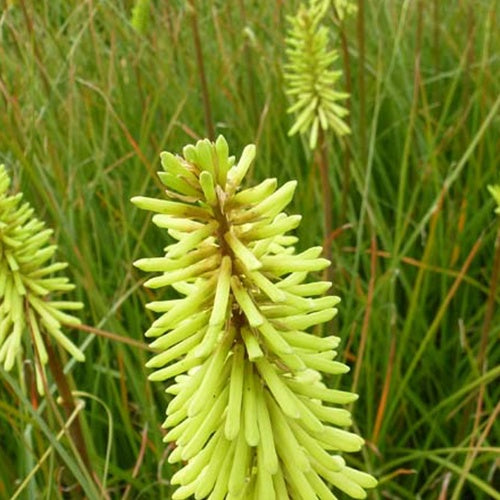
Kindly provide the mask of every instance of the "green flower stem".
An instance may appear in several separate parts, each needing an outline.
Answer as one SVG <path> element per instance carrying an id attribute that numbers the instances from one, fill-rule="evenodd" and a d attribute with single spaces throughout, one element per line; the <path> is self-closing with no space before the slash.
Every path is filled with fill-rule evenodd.
<path id="1" fill-rule="evenodd" d="M 329 237 L 333 230 L 333 211 L 331 189 L 329 180 L 328 149 L 328 145 L 324 131 L 320 128 L 319 136 L 317 156 L 319 159 L 319 166 L 321 179 L 323 202 L 324 231 L 323 250 L 324 257 L 331 260 L 331 239 Z M 325 269 L 323 278 L 327 281 L 331 281 L 333 276 L 333 271 L 332 266 L 329 266 Z"/>
<path id="2" fill-rule="evenodd" d="M 50 339 L 46 339 L 46 347 L 48 355 L 48 365 L 62 399 L 62 405 L 64 408 L 67 418 L 69 418 L 78 410 L 70 388 L 67 377 L 64 373 L 59 356 L 54 350 Z M 94 476 L 85 440 L 83 436 L 80 420 L 80 415 L 78 415 L 69 428 L 70 435 L 81 457 L 84 464 L 93 477 Z"/>
<path id="3" fill-rule="evenodd" d="M 360 141 L 361 161 L 363 166 L 366 166 L 367 152 L 366 112 L 365 72 L 365 5 L 364 0 L 358 0 L 357 26 L 357 30 L 359 61 L 358 65 L 360 69 L 358 74 L 359 96 L 359 123 L 358 134 Z"/>
<path id="4" fill-rule="evenodd" d="M 215 137 L 215 129 L 212 117 L 211 105 L 206 78 L 203 55 L 200 38 L 198 24 L 198 18 L 197 9 L 195 4 L 195 0 L 188 0 L 189 8 L 189 14 L 191 18 L 191 24 L 197 64 L 202 92 L 206 128 L 208 137 L 213 140 Z"/>

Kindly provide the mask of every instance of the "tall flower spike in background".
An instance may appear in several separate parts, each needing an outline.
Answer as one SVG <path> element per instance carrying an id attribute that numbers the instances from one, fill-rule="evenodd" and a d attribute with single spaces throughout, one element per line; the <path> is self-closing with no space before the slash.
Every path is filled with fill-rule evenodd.
<path id="1" fill-rule="evenodd" d="M 67 267 L 66 263 L 58 262 L 47 264 L 56 251 L 57 246 L 47 244 L 54 231 L 45 228 L 45 223 L 33 217 L 34 209 L 27 203 L 22 203 L 22 194 L 9 195 L 10 179 L 4 166 L 0 164 L 0 361 L 7 371 L 11 370 L 16 362 L 20 360 L 24 351 L 31 352 L 37 350 L 42 370 L 48 361 L 48 357 L 44 336 L 48 334 L 78 361 L 84 361 L 84 355 L 78 347 L 62 333 L 62 325 L 80 324 L 80 320 L 64 311 L 80 310 L 84 305 L 79 302 L 52 300 L 52 294 L 72 290 L 75 286 L 65 277 L 50 277 L 54 273 Z M 43 393 L 42 379 L 37 365 L 37 385 L 39 392 Z"/>
<path id="2" fill-rule="evenodd" d="M 130 21 L 133 28 L 139 33 L 144 35 L 147 31 L 148 26 L 149 22 L 150 4 L 150 0 L 136 0 L 134 6 L 132 10 L 131 21 Z"/>
<path id="3" fill-rule="evenodd" d="M 312 0 L 319 2 L 324 2 L 328 4 L 332 3 L 334 7 L 339 20 L 343 21 L 347 17 L 356 13 L 358 9 L 357 5 L 351 0 Z"/>
<path id="4" fill-rule="evenodd" d="M 283 213 L 293 196 L 297 182 L 291 181 L 277 189 L 277 179 L 268 179 L 253 187 L 241 190 L 241 184 L 255 156 L 255 145 L 246 146 L 237 165 L 221 135 L 215 143 L 206 140 L 184 147 L 183 157 L 164 152 L 161 157 L 164 170 L 158 174 L 166 187 L 169 200 L 141 197 L 132 200 L 137 207 L 154 212 L 153 223 L 167 230 L 176 242 L 167 246 L 163 257 L 141 259 L 134 264 L 142 270 L 161 273 L 145 282 L 148 288 L 174 287 L 179 298 L 152 302 L 147 307 L 160 315 L 145 334 L 154 339 L 151 345 L 158 353 L 146 365 L 156 370 L 149 377 L 154 381 L 176 380 L 166 391 L 174 396 L 167 408 L 165 441 L 177 444 L 169 457 L 169 463 L 183 462 L 183 466 L 172 478 L 171 483 L 179 486 L 172 496 L 173 500 L 188 498 L 296 499 L 309 498 L 335 499 L 327 483 L 355 498 L 366 498 L 365 489 L 377 485 L 373 476 L 347 466 L 341 453 L 360 451 L 364 439 L 343 429 L 351 425 L 351 414 L 340 406 L 357 400 L 356 394 L 327 388 L 322 374 L 338 375 L 350 371 L 346 365 L 334 360 L 340 339 L 334 336 L 321 338 L 306 332 L 310 327 L 331 320 L 337 312 L 338 296 L 320 297 L 332 284 L 324 281 L 305 282 L 308 274 L 329 267 L 329 261 L 319 257 L 322 249 L 316 246 L 298 254 L 293 247 L 298 238 L 285 234 L 298 226 L 301 216 Z"/>
<path id="5" fill-rule="evenodd" d="M 299 132 L 309 134 L 309 145 L 312 151 L 316 147 L 320 128 L 324 131 L 331 129 L 340 136 L 350 133 L 350 129 L 342 119 L 348 114 L 347 109 L 338 103 L 348 97 L 348 93 L 337 91 L 335 87 L 343 72 L 331 69 L 338 56 L 337 50 L 328 50 L 328 29 L 320 24 L 330 3 L 323 1 L 314 1 L 307 7 L 301 5 L 298 12 L 295 16 L 289 16 L 290 29 L 286 38 L 288 62 L 284 67 L 285 71 L 284 77 L 287 85 L 286 93 L 290 96 L 293 103 L 287 111 L 296 115 L 295 121 L 289 132 L 289 136 Z"/>

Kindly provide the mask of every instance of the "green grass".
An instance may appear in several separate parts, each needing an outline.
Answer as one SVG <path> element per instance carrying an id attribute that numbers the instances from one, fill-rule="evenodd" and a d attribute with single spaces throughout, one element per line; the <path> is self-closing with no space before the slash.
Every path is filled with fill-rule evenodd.
<path id="1" fill-rule="evenodd" d="M 343 338 L 342 355 L 354 369 L 342 378 L 341 387 L 354 388 L 362 396 L 353 408 L 356 428 L 367 440 L 367 447 L 353 460 L 381 480 L 372 498 L 500 498 L 493 485 L 498 478 L 498 428 L 500 300 L 494 268 L 499 221 L 486 186 L 499 181 L 498 141 L 500 96 L 498 15 L 494 1 L 364 1 L 362 26 L 352 16 L 344 24 L 352 89 L 351 135 L 340 142 L 331 136 L 329 155 L 335 228 L 349 224 L 333 243 L 335 290 L 343 299 L 336 331 Z M 98 1 L 77 2 L 17 0 L 0 13 L 0 157 L 41 218 L 56 230 L 60 258 L 70 261 L 70 273 L 78 288 L 73 297 L 84 302 L 83 323 L 139 342 L 153 316 L 143 308 L 152 295 L 140 287 L 145 277 L 130 264 L 139 257 L 158 255 L 167 241 L 129 201 L 133 195 L 159 192 L 155 175 L 160 150 L 174 151 L 208 134 L 189 11 L 183 2 L 154 2 L 146 35 L 137 34 L 129 24 L 133 1 Z M 246 143 L 257 142 L 257 158 L 252 179 L 300 180 L 292 210 L 304 216 L 298 234 L 304 247 L 323 242 L 320 172 L 303 139 L 286 137 L 293 119 L 286 114 L 282 69 L 287 14 L 293 14 L 299 2 L 210 1 L 198 3 L 198 23 L 215 132 L 224 134 L 238 156 Z M 167 400 L 161 385 L 147 382 L 147 351 L 103 336 L 73 331 L 88 356 L 85 364 L 66 363 L 69 377 L 83 402 L 83 432 L 96 474 L 110 498 L 169 498 L 170 467 L 160 428 Z M 27 363 L 23 382 L 0 369 L 0 498 L 9 498 L 34 467 L 38 468 L 21 492 L 21 498 L 95 498 L 98 490 L 68 439 L 60 433 L 65 418 L 52 397 L 46 401 L 29 392 L 33 367 Z M 331 23 L 334 39 L 340 30 Z"/>

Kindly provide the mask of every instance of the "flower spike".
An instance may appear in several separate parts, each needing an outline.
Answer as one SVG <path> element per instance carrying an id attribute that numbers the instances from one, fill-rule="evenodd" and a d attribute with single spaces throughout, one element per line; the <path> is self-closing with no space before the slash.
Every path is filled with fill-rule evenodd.
<path id="1" fill-rule="evenodd" d="M 292 105 L 288 108 L 288 112 L 296 115 L 295 121 L 289 132 L 290 136 L 298 132 L 309 135 L 309 146 L 312 151 L 316 147 L 320 129 L 324 131 L 331 129 L 340 136 L 350 133 L 350 129 L 343 119 L 349 111 L 338 102 L 347 99 L 348 94 L 334 89 L 341 76 L 341 71 L 335 71 L 331 69 L 338 57 L 337 50 L 328 50 L 328 30 L 321 22 L 328 7 L 328 2 L 323 1 L 314 1 L 307 7 L 302 5 L 296 15 L 288 17 L 290 28 L 286 40 L 287 46 L 286 53 L 289 61 L 285 65 L 285 79 L 287 86 L 286 92 L 292 101 Z"/>
<path id="2" fill-rule="evenodd" d="M 155 370 L 149 379 L 160 381 L 173 379 L 166 392 L 174 395 L 167 408 L 165 442 L 175 442 L 176 447 L 169 457 L 169 463 L 184 461 L 183 467 L 172 477 L 172 484 L 179 486 L 171 498 L 280 498 L 334 498 L 330 485 L 355 498 L 365 498 L 365 489 L 376 486 L 375 478 L 347 466 L 342 454 L 361 450 L 363 439 L 344 429 L 351 424 L 350 412 L 338 406 L 353 403 L 358 395 L 328 388 L 323 381 L 323 373 L 342 374 L 350 368 L 334 359 L 340 339 L 333 336 L 321 338 L 307 332 L 310 327 L 330 320 L 337 312 L 338 297 L 320 297 L 332 284 L 321 280 L 305 283 L 308 273 L 324 269 L 330 262 L 320 257 L 321 247 L 313 247 L 297 255 L 293 246 L 297 239 L 287 234 L 300 223 L 300 217 L 287 215 L 283 211 L 292 198 L 297 183 L 291 181 L 278 189 L 274 179 L 246 189 L 241 184 L 255 157 L 255 146 L 247 146 L 240 160 L 232 166 L 225 140 L 221 135 L 215 143 L 204 140 L 184 148 L 182 157 L 163 152 L 162 161 L 166 174 L 160 176 L 173 200 L 137 197 L 132 200 L 137 206 L 156 213 L 152 219 L 158 226 L 167 228 L 176 241 L 166 247 L 164 257 L 140 259 L 135 265 L 141 269 L 160 273 L 144 284 L 150 288 L 174 287 L 179 298 L 154 302 L 147 307 L 161 314 L 145 334 L 155 338 L 151 346 L 158 352 L 147 365 Z M 191 202 L 172 201 L 189 193 Z"/>
<path id="3" fill-rule="evenodd" d="M 495 184 L 497 185 L 488 185 L 487 187 L 495 202 L 497 206 L 496 205 L 495 212 L 496 214 L 500 215 L 500 184 Z"/>
<path id="4" fill-rule="evenodd" d="M 63 325 L 80 325 L 80 320 L 68 312 L 81 309 L 84 305 L 79 302 L 52 300 L 52 294 L 73 290 L 74 286 L 64 277 L 51 277 L 53 273 L 65 269 L 68 264 L 61 262 L 49 264 L 58 246 L 48 244 L 53 231 L 45 228 L 44 223 L 33 217 L 34 209 L 27 203 L 21 203 L 23 194 L 9 195 L 10 179 L 4 165 L 0 165 L 0 361 L 7 371 L 12 369 L 16 361 L 24 351 L 37 351 L 42 371 L 49 360 L 45 344 L 45 335 L 49 335 L 78 361 L 84 361 L 84 354 L 71 340 L 62 333 Z M 43 395 L 43 385 L 38 365 L 36 381 L 39 392 Z"/>

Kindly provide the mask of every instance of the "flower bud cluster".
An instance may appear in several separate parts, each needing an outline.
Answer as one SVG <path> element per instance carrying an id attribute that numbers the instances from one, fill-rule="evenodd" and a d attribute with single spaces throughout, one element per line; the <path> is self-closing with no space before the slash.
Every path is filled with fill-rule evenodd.
<path id="1" fill-rule="evenodd" d="M 67 277 L 53 277 L 54 273 L 66 268 L 68 264 L 61 262 L 50 262 L 58 246 L 48 244 L 53 231 L 45 228 L 45 223 L 33 217 L 34 209 L 27 203 L 22 203 L 22 194 L 9 195 L 10 179 L 4 166 L 0 164 L 0 362 L 7 371 L 11 370 L 25 350 L 32 353 L 36 351 L 40 363 L 36 365 L 38 391 L 43 394 L 43 386 L 40 372 L 49 360 L 45 344 L 45 334 L 49 335 L 75 358 L 79 361 L 84 361 L 84 354 L 71 340 L 62 333 L 62 326 L 79 324 L 80 320 L 66 311 L 80 310 L 83 306 L 81 302 L 59 301 L 52 300 L 52 294 L 73 290 L 74 286 Z"/>
<path id="2" fill-rule="evenodd" d="M 172 484 L 180 485 L 171 498 L 250 499 L 335 499 L 329 484 L 355 498 L 365 498 L 365 488 L 375 487 L 376 481 L 369 475 L 347 466 L 341 453 L 360 451 L 364 440 L 345 429 L 351 424 L 350 412 L 338 406 L 356 401 L 358 395 L 328 388 L 322 380 L 323 374 L 340 375 L 350 369 L 335 359 L 339 338 L 334 336 L 318 337 L 306 331 L 312 327 L 332 319 L 337 312 L 338 297 L 322 295 L 332 284 L 324 281 L 306 282 L 308 273 L 323 270 L 330 262 L 320 257 L 321 247 L 314 247 L 300 253 L 295 250 L 296 237 L 286 233 L 298 227 L 300 216 L 286 214 L 284 210 L 291 200 L 296 186 L 295 180 L 278 188 L 276 179 L 268 179 L 253 187 L 242 189 L 241 184 L 255 157 L 255 145 L 247 146 L 236 164 L 222 135 L 213 143 L 206 139 L 184 148 L 182 157 L 163 152 L 161 158 L 164 171 L 158 174 L 166 187 L 167 200 L 138 196 L 132 200 L 138 207 L 154 212 L 153 224 L 166 229 L 175 242 L 167 246 L 163 257 L 141 259 L 134 264 L 142 270 L 160 273 L 146 282 L 148 288 L 174 287 L 179 298 L 151 302 L 147 307 L 159 315 L 146 333 L 157 353 L 146 365 L 154 370 L 149 378 L 154 381 L 175 380 L 166 390 L 173 397 L 167 408 L 165 441 L 176 443 L 168 462 L 183 462 L 183 467 L 172 477 Z"/>

